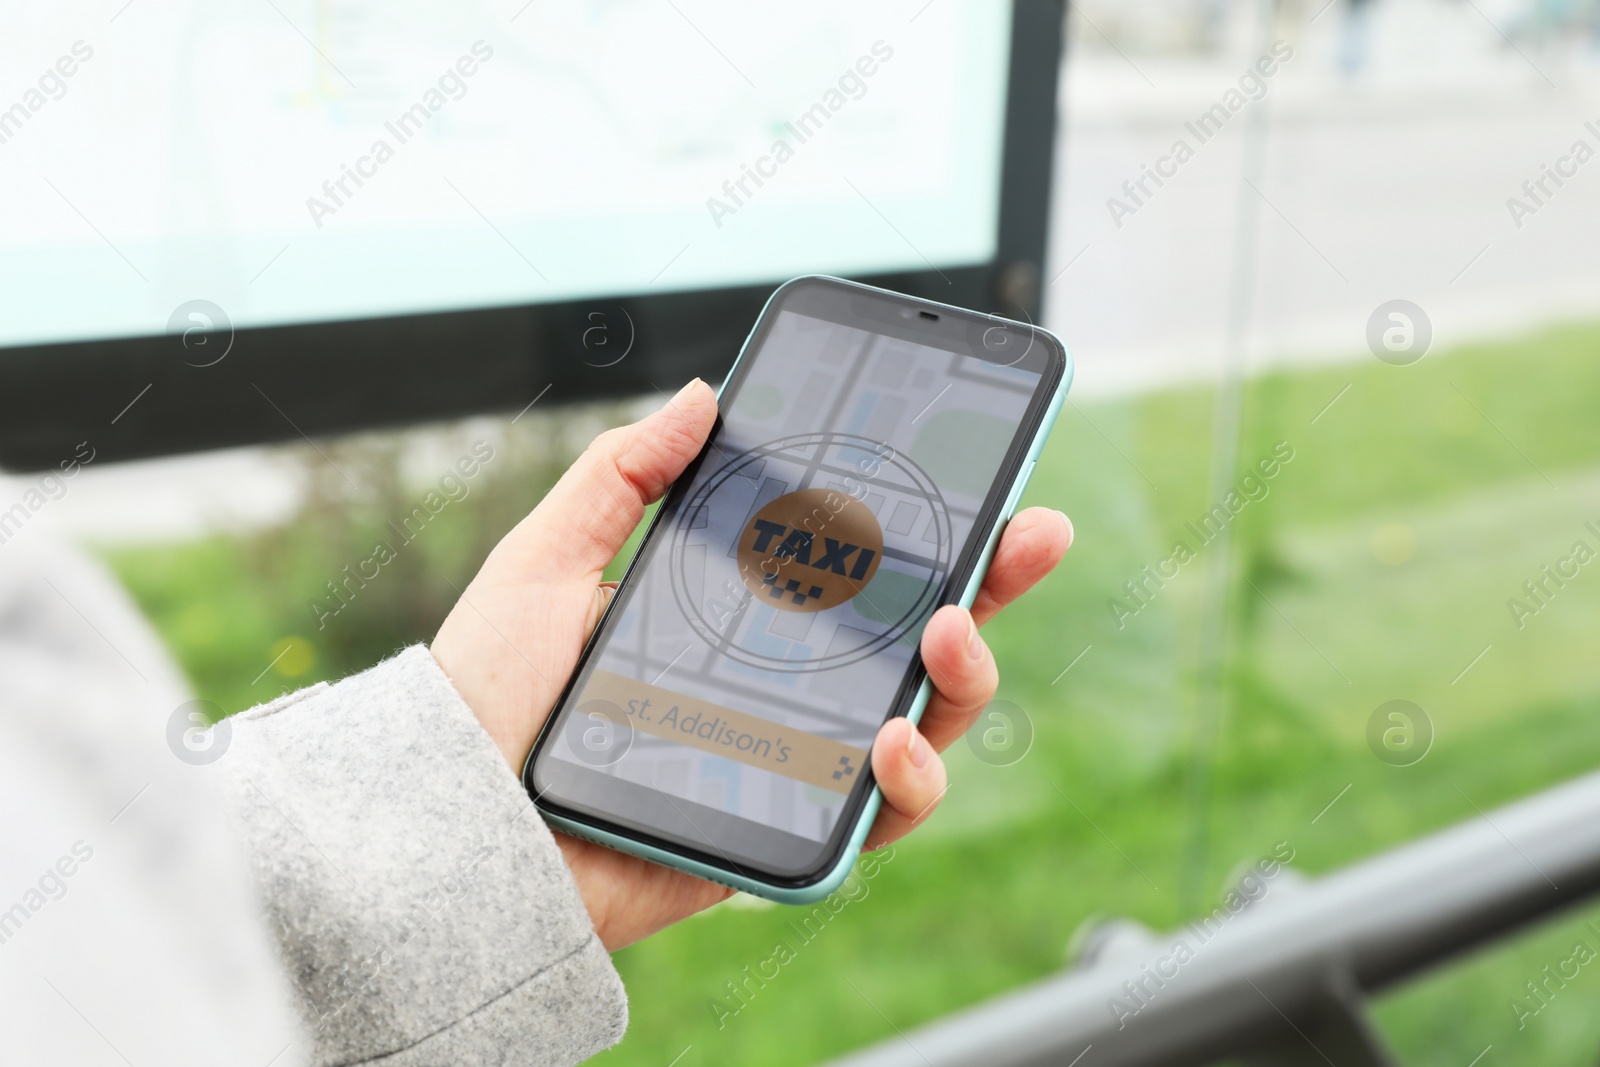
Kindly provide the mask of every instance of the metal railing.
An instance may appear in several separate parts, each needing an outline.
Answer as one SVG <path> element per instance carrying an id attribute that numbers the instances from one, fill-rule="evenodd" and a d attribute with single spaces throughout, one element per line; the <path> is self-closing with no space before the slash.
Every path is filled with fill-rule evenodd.
<path id="1" fill-rule="evenodd" d="M 1313 881 L 1289 877 L 1252 904 L 1160 937 L 1126 922 L 1107 926 L 1073 969 L 837 1061 L 836 1067 L 1035 1067 L 1200 1067 L 1229 1057 L 1253 1066 L 1303 1064 L 1361 1067 L 1396 1064 L 1365 1015 L 1365 998 L 1530 923 L 1550 917 L 1600 891 L 1600 774 L 1591 774 Z"/>

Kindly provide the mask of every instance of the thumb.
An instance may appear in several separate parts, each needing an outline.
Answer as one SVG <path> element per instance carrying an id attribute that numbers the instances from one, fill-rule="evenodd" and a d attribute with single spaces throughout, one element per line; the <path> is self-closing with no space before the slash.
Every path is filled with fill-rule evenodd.
<path id="1" fill-rule="evenodd" d="M 615 581 L 602 582 L 596 587 L 590 610 L 585 622 L 583 633 L 583 638 L 586 642 L 593 634 L 601 618 L 610 604 L 616 593 L 619 583 Z"/>
<path id="2" fill-rule="evenodd" d="M 660 409 L 638 422 L 601 433 L 537 506 L 496 548 L 490 557 L 504 579 L 527 581 L 593 580 L 611 562 L 641 520 L 647 505 L 658 499 L 701 450 L 717 417 L 716 396 L 708 385 L 696 377 Z"/>

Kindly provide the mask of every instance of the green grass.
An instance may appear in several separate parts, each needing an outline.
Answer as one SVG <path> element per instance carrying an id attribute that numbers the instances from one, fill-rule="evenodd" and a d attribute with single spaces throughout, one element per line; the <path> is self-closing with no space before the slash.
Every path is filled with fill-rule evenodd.
<path id="1" fill-rule="evenodd" d="M 1009 768 L 985 766 L 959 744 L 949 754 L 953 785 L 941 811 L 736 1015 L 719 1020 L 712 1004 L 789 933 L 790 909 L 724 906 L 618 954 L 634 1017 L 628 1038 L 598 1063 L 662 1065 L 692 1045 L 681 1063 L 807 1064 L 840 1053 L 1060 970 L 1075 930 L 1096 916 L 1119 915 L 1169 929 L 1214 900 L 1237 863 L 1289 841 L 1304 873 L 1324 873 L 1600 765 L 1600 561 L 1588 566 L 1519 630 L 1505 602 L 1580 539 L 1600 548 L 1583 523 L 1600 519 L 1600 327 L 1580 326 L 1433 355 L 1409 368 L 1362 363 L 1266 376 L 1246 388 L 1239 473 L 1285 440 L 1295 455 L 1233 522 L 1231 547 L 1207 546 L 1121 627 L 1107 603 L 1207 511 L 1213 392 L 1194 387 L 1067 408 L 1025 500 L 1072 514 L 1079 541 L 1063 568 L 989 631 L 1004 674 L 1001 695 L 1028 711 L 1037 735 L 1029 755 Z M 449 520 L 383 598 L 318 633 L 304 602 L 406 494 L 326 508 L 300 528 L 247 539 L 113 551 L 110 556 L 206 696 L 231 712 L 302 681 L 355 671 L 403 641 L 425 638 L 488 544 L 539 492 L 570 451 L 528 438 L 507 446 L 508 461 Z M 1591 965 L 1522 1029 L 1509 1005 L 1543 966 L 1569 957 L 1576 938 L 1600 951 L 1584 912 L 1387 995 L 1376 1014 L 1407 1064 L 1461 1067 L 1493 1043 L 1493 1063 L 1592 1064 L 1600 1047 L 1600 1022 L 1591 1011 L 1600 965 Z M 1389 767 L 1366 748 L 1367 718 L 1393 697 L 1421 704 L 1436 727 L 1432 751 L 1414 767 Z M 1204 634 L 1220 634 L 1222 698 L 1213 706 L 1196 686 Z M 1208 576 L 1225 563 L 1227 600 L 1219 616 L 1206 598 Z M 304 643 L 258 683 L 250 683 L 291 634 Z"/>

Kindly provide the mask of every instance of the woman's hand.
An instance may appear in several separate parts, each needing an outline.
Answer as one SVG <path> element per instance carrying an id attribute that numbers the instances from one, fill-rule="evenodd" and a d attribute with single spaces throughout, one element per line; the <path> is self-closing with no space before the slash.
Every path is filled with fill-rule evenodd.
<path id="1" fill-rule="evenodd" d="M 660 410 L 636 423 L 601 434 L 530 514 L 498 544 L 441 627 L 432 645 L 433 654 L 519 777 L 531 747 L 615 588 L 600 577 L 643 517 L 646 506 L 658 499 L 700 451 L 717 415 L 715 394 L 696 378 Z M 922 655 L 936 688 L 918 728 L 901 717 L 884 724 L 871 749 L 872 766 L 885 800 L 868 839 L 868 848 L 880 848 L 909 832 L 932 812 L 947 787 L 941 752 L 963 734 L 994 695 L 998 682 L 997 665 L 976 629 L 1051 571 L 1071 544 L 1072 529 L 1064 514 L 1036 507 L 1015 515 L 1007 527 L 972 611 L 947 605 L 932 616 L 921 638 Z M 602 942 L 613 951 L 730 896 L 731 889 L 557 832 L 556 836 Z"/>

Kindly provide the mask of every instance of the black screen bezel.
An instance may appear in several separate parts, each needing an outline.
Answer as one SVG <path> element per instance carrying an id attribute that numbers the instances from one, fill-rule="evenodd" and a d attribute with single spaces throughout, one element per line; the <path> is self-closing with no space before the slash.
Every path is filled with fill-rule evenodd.
<path id="1" fill-rule="evenodd" d="M 743 355 L 729 374 L 720 397 L 731 400 L 758 357 L 780 312 L 798 304 L 833 308 L 832 320 L 1005 364 L 1039 366 L 1040 379 L 1003 460 L 1001 470 L 941 590 L 937 605 L 955 603 L 967 586 L 1053 398 L 1066 373 L 1067 357 L 1056 338 L 1031 326 L 831 278 L 811 277 L 792 280 L 776 291 L 752 331 Z M 717 869 L 782 888 L 804 888 L 821 880 L 838 864 L 875 782 L 870 766 L 846 799 L 832 833 L 812 863 L 791 870 L 773 869 L 741 856 L 742 864 L 715 847 L 713 853 L 550 796 L 561 785 L 615 789 L 619 780 L 592 769 L 560 760 L 540 760 L 569 706 L 577 681 L 628 601 L 633 575 L 657 536 L 666 531 L 723 427 L 720 414 L 707 444 L 666 495 L 623 578 L 617 593 L 592 635 L 538 737 L 523 770 L 523 785 L 539 809 L 577 824 L 636 841 Z M 927 674 L 919 652 L 915 651 L 883 721 L 906 714 Z M 1029 341 L 1022 356 L 996 354 L 985 339 L 998 328 Z M 737 818 L 693 803 L 692 808 L 724 818 Z M 752 820 L 745 820 L 767 832 L 783 833 Z"/>
<path id="2" fill-rule="evenodd" d="M 144 336 L 0 347 L 0 467 L 15 471 L 52 469 L 87 439 L 95 445 L 98 463 L 335 434 L 499 411 L 651 393 L 660 382 L 723 378 L 778 277 L 762 283 L 667 293 L 621 293 L 577 300 L 237 329 L 227 358 L 213 366 L 195 367 L 176 336 Z M 1012 0 L 995 257 L 986 263 L 946 264 L 859 277 L 878 287 L 1017 317 L 1039 317 L 1057 129 L 1057 99 L 1066 25 L 1063 0 Z M 597 311 L 632 324 L 633 352 L 614 366 L 592 358 L 581 340 Z"/>

